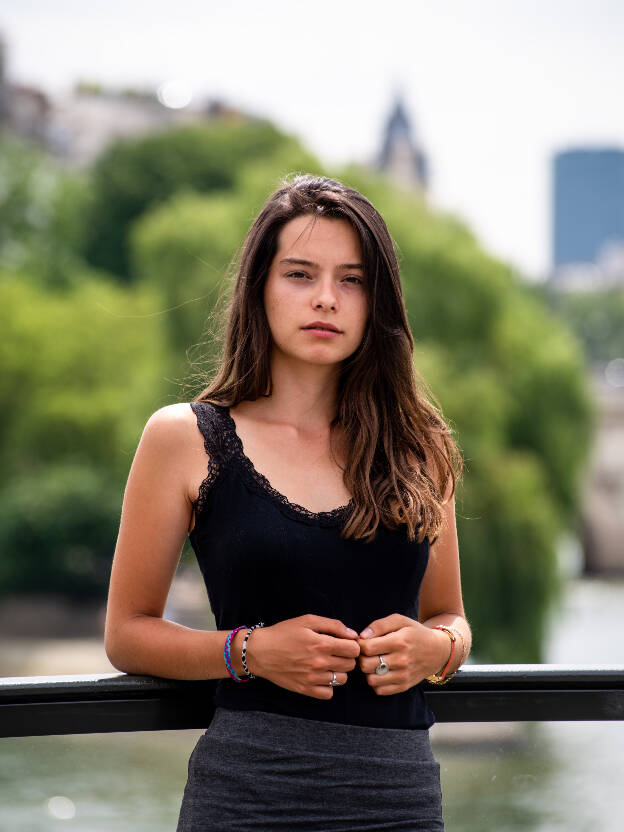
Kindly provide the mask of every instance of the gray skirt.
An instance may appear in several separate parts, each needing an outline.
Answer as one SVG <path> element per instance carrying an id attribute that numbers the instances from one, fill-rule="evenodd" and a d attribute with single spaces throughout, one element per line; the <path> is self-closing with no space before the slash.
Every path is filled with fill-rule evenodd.
<path id="1" fill-rule="evenodd" d="M 253 830 L 298 830 L 310 832 L 377 832 L 383 830 L 398 832 L 441 832 L 444 828 L 441 803 L 440 768 L 432 753 L 428 730 L 366 727 L 307 719 L 259 711 L 243 711 L 217 707 L 211 724 L 195 745 L 188 762 L 188 774 L 176 832 L 247 832 Z"/>

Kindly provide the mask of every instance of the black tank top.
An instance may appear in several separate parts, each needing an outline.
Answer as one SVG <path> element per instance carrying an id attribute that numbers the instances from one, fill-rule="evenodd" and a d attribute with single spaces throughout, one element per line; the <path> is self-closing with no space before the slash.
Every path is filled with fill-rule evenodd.
<path id="1" fill-rule="evenodd" d="M 352 508 L 353 502 L 331 511 L 314 513 L 292 502 L 275 490 L 245 454 L 228 407 L 207 402 L 191 402 L 209 459 L 207 475 L 200 487 L 195 507 L 195 525 L 189 536 L 203 576 L 217 629 L 226 630 L 263 621 L 265 626 L 310 613 L 338 619 L 358 633 L 374 620 L 397 612 L 417 620 L 419 592 L 429 555 L 429 541 L 426 536 L 422 543 L 408 541 L 404 525 L 393 531 L 379 524 L 375 539 L 368 543 L 340 538 L 340 530 Z M 423 729 L 434 724 L 434 715 L 428 707 L 420 684 L 395 695 L 380 696 L 369 686 L 357 662 L 345 685 L 334 687 L 332 699 L 322 700 L 288 690 L 260 677 L 243 684 L 227 677 L 217 680 L 214 705 L 234 709 L 252 709 L 333 722 L 378 727 Z"/>

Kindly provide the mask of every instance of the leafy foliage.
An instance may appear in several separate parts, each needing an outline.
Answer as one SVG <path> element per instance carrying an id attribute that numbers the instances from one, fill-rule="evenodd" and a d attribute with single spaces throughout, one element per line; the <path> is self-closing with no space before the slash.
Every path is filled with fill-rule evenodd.
<path id="1" fill-rule="evenodd" d="M 200 193 L 221 192 L 227 194 L 235 185 L 240 163 L 269 155 L 282 146 L 287 147 L 293 141 L 265 121 L 247 125 L 229 124 L 193 125 L 159 131 L 140 138 L 118 139 L 97 159 L 92 172 L 92 200 L 87 223 L 84 252 L 87 260 L 95 267 L 106 270 L 125 280 L 131 279 L 128 245 L 129 228 L 147 209 L 160 204 L 180 190 L 192 190 Z"/>
<path id="2" fill-rule="evenodd" d="M 159 324 L 144 314 L 153 301 L 149 291 L 126 290 L 85 275 L 80 287 L 65 292 L 42 293 L 37 285 L 18 275 L 0 274 L 0 367 L 0 595 L 13 591 L 53 588 L 70 594 L 104 592 L 104 565 L 110 562 L 125 481 L 140 431 L 163 385 L 159 377 L 163 344 Z"/>
<path id="3" fill-rule="evenodd" d="M 44 294 L 23 279 L 4 274 L 0 278 L 0 365 L 3 371 L 0 375 L 0 485 L 26 470 L 36 470 L 58 458 L 92 464 L 110 472 L 118 482 L 123 482 L 136 437 L 163 385 L 159 377 L 163 347 L 159 324 L 154 318 L 144 316 L 154 301 L 149 291 L 124 290 L 110 283 L 85 277 L 81 287 L 62 294 Z"/>
<path id="4" fill-rule="evenodd" d="M 0 133 L 0 267 L 13 272 L 21 272 L 39 280 L 47 288 L 64 288 L 73 283 L 77 271 L 85 268 L 80 254 L 84 224 L 84 211 L 89 199 L 87 180 L 84 176 L 66 171 L 35 145 L 13 139 L 8 135 Z"/>
<path id="5" fill-rule="evenodd" d="M 95 465 L 55 462 L 40 470 L 27 472 L 18 476 L 0 494 L 0 587 L 3 594 L 26 592 L 57 592 L 74 599 L 92 598 L 100 600 L 106 594 L 111 566 L 111 543 L 116 535 L 119 519 L 119 490 Z"/>

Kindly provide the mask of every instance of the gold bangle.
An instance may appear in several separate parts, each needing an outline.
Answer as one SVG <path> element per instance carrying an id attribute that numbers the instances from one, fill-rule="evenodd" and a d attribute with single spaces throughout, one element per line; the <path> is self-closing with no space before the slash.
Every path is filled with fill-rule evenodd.
<path id="1" fill-rule="evenodd" d="M 436 625 L 431 629 L 439 629 L 447 633 L 451 642 L 451 652 L 448 660 L 440 673 L 425 677 L 427 681 L 437 685 L 445 684 L 452 679 L 456 672 L 455 671 L 449 675 L 445 675 L 444 672 L 452 660 L 454 651 L 454 645 L 456 641 L 456 631 L 445 625 Z"/>
<path id="2" fill-rule="evenodd" d="M 457 634 L 461 640 L 462 644 L 462 654 L 460 662 L 457 669 L 464 663 L 466 656 L 466 643 L 462 633 L 459 629 L 455 628 L 450 628 L 453 632 Z"/>

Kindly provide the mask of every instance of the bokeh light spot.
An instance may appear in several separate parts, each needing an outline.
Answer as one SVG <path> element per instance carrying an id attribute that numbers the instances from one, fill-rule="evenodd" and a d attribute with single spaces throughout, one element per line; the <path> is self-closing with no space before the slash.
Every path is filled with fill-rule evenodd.
<path id="1" fill-rule="evenodd" d="M 178 80 L 172 80 L 162 83 L 157 90 L 157 95 L 158 99 L 164 106 L 174 109 L 180 109 L 187 106 L 192 99 L 192 93 L 190 87 L 186 82 Z"/>
<path id="2" fill-rule="evenodd" d="M 48 813 L 55 818 L 61 820 L 70 820 L 74 818 L 76 814 L 76 807 L 72 800 L 64 796 L 52 796 L 47 803 Z"/>

